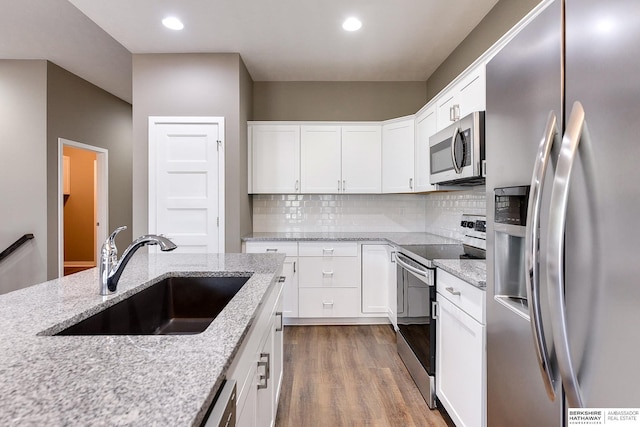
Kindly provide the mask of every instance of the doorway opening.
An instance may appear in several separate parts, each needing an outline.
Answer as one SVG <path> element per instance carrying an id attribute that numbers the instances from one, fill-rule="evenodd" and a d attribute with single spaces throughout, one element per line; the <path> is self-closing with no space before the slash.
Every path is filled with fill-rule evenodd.
<path id="1" fill-rule="evenodd" d="M 58 244 L 59 277 L 95 267 L 98 261 L 101 244 L 106 238 L 108 197 L 107 186 L 108 175 L 107 168 L 107 150 L 77 142 L 59 138 L 58 143 L 58 192 L 59 196 L 58 219 Z"/>

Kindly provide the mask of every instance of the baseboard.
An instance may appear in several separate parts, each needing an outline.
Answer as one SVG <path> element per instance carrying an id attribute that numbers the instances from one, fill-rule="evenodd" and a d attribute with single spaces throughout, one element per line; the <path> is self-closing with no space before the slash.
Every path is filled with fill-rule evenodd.
<path id="1" fill-rule="evenodd" d="M 284 318 L 284 324 L 287 325 L 357 325 L 367 325 L 390 324 L 389 318 L 383 317 L 363 317 L 361 318 Z"/>

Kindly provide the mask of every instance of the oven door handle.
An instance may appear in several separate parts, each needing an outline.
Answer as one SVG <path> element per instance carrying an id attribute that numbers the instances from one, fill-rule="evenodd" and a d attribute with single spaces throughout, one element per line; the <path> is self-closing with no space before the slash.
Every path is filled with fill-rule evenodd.
<path id="1" fill-rule="evenodd" d="M 419 269 L 408 264 L 405 260 L 406 260 L 410 259 L 401 253 L 397 252 L 396 253 L 396 262 L 403 268 L 415 274 L 423 277 L 428 278 L 429 273 L 430 272 Z"/>

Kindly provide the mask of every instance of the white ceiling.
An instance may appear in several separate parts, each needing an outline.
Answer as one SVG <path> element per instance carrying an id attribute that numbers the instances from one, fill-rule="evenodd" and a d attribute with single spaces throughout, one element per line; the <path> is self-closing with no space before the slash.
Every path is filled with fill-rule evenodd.
<path id="1" fill-rule="evenodd" d="M 0 19 L 1 31 L 12 36 L 0 39 L 0 58 L 33 58 L 48 59 L 124 99 L 131 101 L 131 53 L 218 52 L 239 52 L 254 81 L 425 81 L 499 0 L 170 0 L 0 0 L 3 13 Z M 183 19 L 186 28 L 179 33 L 166 29 L 159 22 L 169 14 Z M 341 29 L 342 20 L 353 15 L 363 20 L 363 29 L 353 34 Z M 72 4 L 100 27 L 102 31 L 70 5 Z"/>

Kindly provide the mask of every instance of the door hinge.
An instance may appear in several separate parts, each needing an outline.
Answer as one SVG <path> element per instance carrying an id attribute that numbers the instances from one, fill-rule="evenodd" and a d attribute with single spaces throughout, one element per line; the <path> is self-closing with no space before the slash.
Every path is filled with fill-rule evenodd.
<path id="1" fill-rule="evenodd" d="M 220 148 L 222 144 L 222 141 L 221 140 L 217 140 L 217 151 L 220 151 Z"/>
<path id="2" fill-rule="evenodd" d="M 220 219 L 218 216 L 216 222 L 217 223 L 217 227 L 219 227 L 220 223 Z"/>

